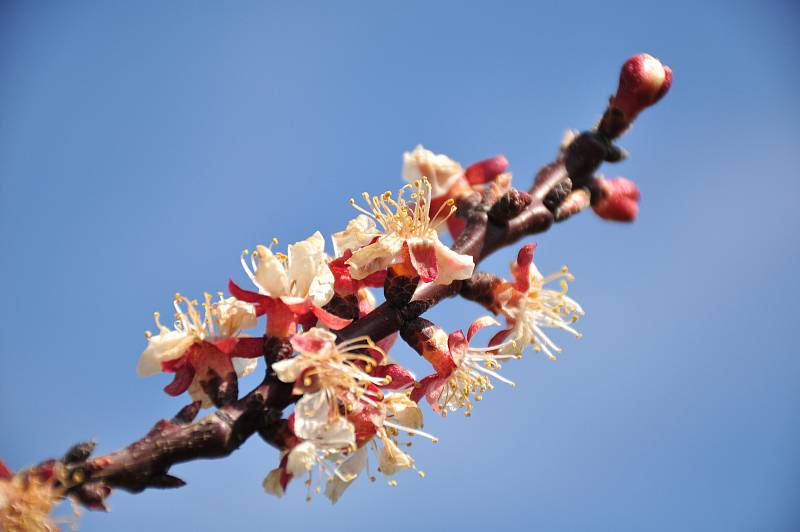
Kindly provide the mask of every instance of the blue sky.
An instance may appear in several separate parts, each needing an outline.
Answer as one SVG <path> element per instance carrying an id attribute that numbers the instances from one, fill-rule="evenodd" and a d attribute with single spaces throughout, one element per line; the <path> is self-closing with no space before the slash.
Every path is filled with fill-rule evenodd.
<path id="1" fill-rule="evenodd" d="M 642 188 L 641 217 L 633 226 L 609 225 L 586 213 L 538 237 L 537 263 L 544 272 L 568 264 L 577 277 L 571 292 L 586 308 L 581 341 L 557 336 L 565 351 L 556 364 L 534 355 L 506 368 L 517 389 L 496 388 L 467 418 L 427 416 L 426 429 L 441 436 L 437 445 L 419 441 L 412 450 L 427 478 L 401 477 L 398 488 L 360 480 L 335 507 L 321 497 L 307 504 L 298 484 L 280 501 L 263 494 L 260 481 L 276 462 L 276 453 L 255 438 L 229 459 L 180 465 L 173 471 L 190 483 L 180 490 L 112 495 L 112 515 L 88 514 L 81 519 L 82 530 L 355 529 L 378 525 L 384 530 L 664 530 L 785 531 L 800 528 L 800 423 L 800 360 L 797 356 L 798 185 L 798 7 L 793 2 L 571 2 L 559 6 L 528 3 L 395 2 L 63 3 L 10 1 L 0 7 L 0 267 L 5 282 L 0 313 L 0 400 L 4 406 L 0 453 L 14 469 L 62 452 L 75 441 L 95 436 L 103 453 L 127 444 L 184 404 L 160 392 L 168 378 L 137 379 L 133 370 L 154 310 L 167 311 L 174 291 L 192 295 L 224 288 L 228 276 L 244 280 L 237 260 L 242 249 L 276 236 L 284 243 L 341 229 L 353 213 L 346 200 L 364 190 L 378 192 L 399 186 L 401 153 L 419 143 L 467 163 L 503 152 L 522 186 L 553 154 L 565 128 L 591 128 L 616 84 L 619 65 L 630 55 L 647 50 L 674 68 L 675 82 L 669 97 L 644 114 L 621 143 L 633 156 L 603 172 L 632 178 Z M 451 301 L 433 310 L 431 317 L 449 329 L 465 326 L 482 311 L 473 304 Z M 487 260 L 483 268 L 504 274 L 512 249 Z M 416 354 L 401 345 L 394 355 L 421 371 Z"/>

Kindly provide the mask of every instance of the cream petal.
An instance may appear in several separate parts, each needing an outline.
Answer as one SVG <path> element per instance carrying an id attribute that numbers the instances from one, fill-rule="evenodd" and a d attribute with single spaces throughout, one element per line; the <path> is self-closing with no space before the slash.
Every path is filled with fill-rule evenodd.
<path id="1" fill-rule="evenodd" d="M 254 272 L 255 282 L 264 294 L 274 297 L 289 295 L 289 279 L 283 264 L 267 247 L 260 245 L 257 248 L 257 258 L 256 271 Z"/>
<path id="2" fill-rule="evenodd" d="M 148 344 L 146 348 L 142 353 L 138 361 L 136 370 L 139 377 L 152 375 L 161 371 L 161 363 L 176 359 L 183 355 L 185 351 L 195 340 L 194 336 L 181 331 L 174 330 L 170 330 L 164 327 L 158 335 L 151 336 L 148 340 Z"/>
<path id="3" fill-rule="evenodd" d="M 364 214 L 360 214 L 355 218 L 349 221 L 345 230 L 336 233 L 332 235 L 332 239 L 334 248 L 334 252 L 337 257 L 341 257 L 348 248 L 355 252 L 355 251 L 368 244 L 377 236 L 382 233 L 377 227 L 374 219 Z"/>
<path id="4" fill-rule="evenodd" d="M 336 503 L 343 493 L 351 484 L 354 479 L 366 468 L 368 460 L 368 453 L 366 447 L 363 447 L 349 456 L 341 465 L 337 470 L 340 475 L 335 475 L 326 483 L 325 494 L 331 501 L 332 503 Z M 343 480 L 340 476 L 348 480 Z"/>
<path id="5" fill-rule="evenodd" d="M 314 444 L 308 441 L 304 441 L 294 447 L 290 452 L 288 456 L 286 467 L 287 472 L 295 476 L 300 476 L 312 468 L 317 461 L 317 450 Z"/>
<path id="6" fill-rule="evenodd" d="M 271 369 L 275 372 L 279 380 L 286 383 L 291 383 L 295 382 L 301 373 L 309 366 L 309 362 L 299 357 L 288 359 L 276 362 L 271 365 Z"/>
<path id="7" fill-rule="evenodd" d="M 389 234 L 383 236 L 375 242 L 362 248 L 355 252 L 351 258 L 346 262 L 349 268 L 352 278 L 358 280 L 363 279 L 373 273 L 384 270 L 393 264 L 403 261 L 401 252 L 404 240 L 393 234 Z"/>
<path id="8" fill-rule="evenodd" d="M 291 286 L 290 295 L 301 297 L 305 297 L 312 282 L 319 269 L 320 258 L 324 260 L 324 239 L 319 231 L 317 231 L 307 239 L 288 246 L 288 272 Z"/>
<path id="9" fill-rule="evenodd" d="M 463 172 L 461 165 L 444 154 L 436 154 L 419 144 L 412 152 L 404 152 L 403 157 L 403 176 L 410 184 L 426 176 L 431 184 L 431 197 L 436 198 L 447 193 L 450 188 Z"/>
<path id="10" fill-rule="evenodd" d="M 330 408 L 325 390 L 304 395 L 297 403 L 295 407 L 295 413 L 294 432 L 299 437 L 308 440 L 318 440 L 325 431 L 328 423 Z"/>
<path id="11" fill-rule="evenodd" d="M 420 429 L 423 425 L 423 414 L 417 403 L 413 401 L 405 394 L 390 394 L 386 399 L 390 409 L 394 416 L 393 421 L 402 426 L 413 429 Z"/>
<path id="12" fill-rule="evenodd" d="M 199 380 L 196 375 L 191 384 L 187 390 L 189 394 L 193 401 L 201 401 L 201 408 L 210 408 L 213 404 L 212 400 L 204 390 L 200 384 Z"/>
<path id="13" fill-rule="evenodd" d="M 438 277 L 433 283 L 443 285 L 448 285 L 455 280 L 463 280 L 471 277 L 474 270 L 474 261 L 472 256 L 459 254 L 448 247 L 436 239 L 435 246 L 438 270 Z"/>
<path id="14" fill-rule="evenodd" d="M 317 273 L 312 280 L 307 292 L 307 296 L 316 307 L 321 307 L 327 304 L 334 297 L 334 285 L 335 279 L 333 274 L 327 264 L 327 260 L 323 259 L 320 264 Z"/>
<path id="15" fill-rule="evenodd" d="M 304 395 L 298 402 L 295 408 L 294 432 L 299 437 L 306 440 L 312 440 L 320 449 L 329 450 L 337 450 L 355 447 L 355 430 L 353 424 L 340 416 L 330 421 L 330 406 L 326 395 L 324 391 Z"/>
<path id="16" fill-rule="evenodd" d="M 264 480 L 262 485 L 266 493 L 279 497 L 284 496 L 284 491 L 281 483 L 282 469 L 277 468 L 270 471 L 270 472 Z"/>
<path id="17" fill-rule="evenodd" d="M 243 377 L 253 372 L 256 368 L 258 364 L 258 358 L 240 358 L 236 357 L 232 358 L 232 362 L 234 369 L 236 373 L 239 377 Z"/>
<path id="18" fill-rule="evenodd" d="M 217 308 L 220 314 L 220 336 L 233 336 L 237 331 L 255 328 L 258 324 L 258 319 L 256 315 L 256 309 L 253 304 L 238 300 L 235 298 L 231 297 L 217 302 Z"/>
<path id="19" fill-rule="evenodd" d="M 355 448 L 355 429 L 352 423 L 343 418 L 339 418 L 327 424 L 324 431 L 319 439 L 320 443 L 329 449 L 342 449 Z"/>
<path id="20" fill-rule="evenodd" d="M 383 473 L 388 476 L 396 473 L 399 471 L 412 467 L 414 462 L 411 456 L 401 451 L 393 441 L 389 438 L 382 438 L 383 446 L 379 455 L 379 465 Z"/>

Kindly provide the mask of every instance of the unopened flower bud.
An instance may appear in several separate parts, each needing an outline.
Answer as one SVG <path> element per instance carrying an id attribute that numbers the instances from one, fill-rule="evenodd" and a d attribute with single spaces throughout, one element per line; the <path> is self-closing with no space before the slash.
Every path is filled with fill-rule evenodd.
<path id="1" fill-rule="evenodd" d="M 637 185 L 630 180 L 620 177 L 609 179 L 598 179 L 597 184 L 599 188 L 599 198 L 592 206 L 596 214 L 606 220 L 624 222 L 633 222 L 639 211 L 638 203 L 641 196 Z"/>
<path id="2" fill-rule="evenodd" d="M 642 110 L 656 103 L 666 94 L 672 84 L 672 73 L 671 69 L 649 54 L 644 53 L 632 57 L 625 62 L 622 68 L 617 92 L 612 101 L 611 105 L 621 110 L 629 121 L 633 120 Z"/>

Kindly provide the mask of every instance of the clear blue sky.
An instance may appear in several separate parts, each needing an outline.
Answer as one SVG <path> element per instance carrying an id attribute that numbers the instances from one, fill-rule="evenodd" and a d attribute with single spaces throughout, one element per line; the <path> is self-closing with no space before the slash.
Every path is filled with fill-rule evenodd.
<path id="1" fill-rule="evenodd" d="M 112 495 L 112 515 L 85 514 L 83 530 L 359 530 L 378 525 L 382 530 L 654 530 L 787 531 L 800 529 L 800 358 L 797 350 L 799 183 L 798 8 L 794 2 L 570 2 L 558 7 L 528 3 L 449 3 L 149 2 L 9 2 L 0 7 L 0 266 L 3 282 L 0 339 L 1 455 L 15 468 L 58 454 L 80 439 L 97 437 L 101 453 L 127 444 L 184 403 L 161 392 L 166 376 L 136 379 L 134 369 L 153 310 L 167 311 L 173 294 L 223 289 L 230 274 L 240 280 L 239 251 L 277 235 L 286 244 L 319 229 L 329 236 L 353 214 L 346 199 L 363 190 L 378 192 L 399 186 L 401 153 L 420 142 L 466 163 L 503 152 L 520 184 L 551 158 L 565 128 L 590 128 L 616 84 L 619 65 L 632 54 L 648 50 L 675 69 L 674 89 L 662 103 L 644 114 L 622 143 L 633 157 L 604 172 L 634 179 L 642 189 L 641 218 L 632 226 L 611 225 L 587 213 L 537 238 L 542 271 L 568 264 L 577 276 L 572 293 L 587 309 L 581 341 L 560 337 L 565 353 L 556 364 L 535 355 L 507 368 L 518 388 L 496 388 L 469 418 L 428 419 L 427 428 L 441 437 L 440 444 L 416 443 L 415 458 L 428 477 L 401 476 L 398 488 L 362 480 L 334 507 L 321 497 L 308 505 L 298 484 L 280 501 L 263 494 L 260 481 L 276 462 L 276 453 L 254 438 L 230 459 L 181 465 L 173 471 L 190 483 L 181 490 Z M 446 327 L 463 327 L 482 312 L 472 304 L 449 302 L 431 314 Z M 501 274 L 512 256 L 509 249 L 484 265 Z M 395 355 L 418 365 L 417 356 L 402 345 Z"/>

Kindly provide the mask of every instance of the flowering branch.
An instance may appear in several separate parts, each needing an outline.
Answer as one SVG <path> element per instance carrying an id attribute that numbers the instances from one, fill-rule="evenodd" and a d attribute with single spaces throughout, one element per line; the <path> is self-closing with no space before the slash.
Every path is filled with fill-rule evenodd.
<path id="1" fill-rule="evenodd" d="M 583 311 L 566 293 L 567 270 L 543 277 L 533 264 L 534 243 L 523 246 L 511 268 L 512 281 L 474 268 L 492 252 L 544 231 L 589 207 L 603 219 L 631 222 L 638 213 L 639 188 L 624 178 L 607 180 L 594 174 L 603 162 L 620 162 L 627 154 L 614 143 L 642 110 L 658 101 L 671 85 L 671 71 L 646 53 L 629 59 L 623 67 L 618 88 L 596 128 L 581 133 L 567 132 L 554 161 L 542 167 L 526 192 L 511 187 L 506 158 L 499 156 L 462 169 L 458 163 L 420 148 L 405 155 L 404 174 L 410 182 L 398 195 L 366 196 L 367 209 L 352 203 L 362 214 L 333 236 L 336 257 L 330 260 L 324 253 L 324 239 L 319 233 L 288 248 L 288 256 L 261 245 L 242 265 L 258 291 L 249 291 L 230 281 L 231 298 L 214 301 L 209 294 L 202 305 L 177 294 L 175 330 L 163 326 L 156 313 L 157 335 L 148 334 L 148 345 L 137 366 L 140 376 L 165 371 L 175 374 L 165 391 L 173 396 L 188 392 L 194 400 L 172 419 L 159 421 L 143 438 L 116 452 L 92 458 L 93 442 L 76 445 L 60 460 L 51 460 L 13 475 L 0 461 L 0 524 L 11 530 L 23 515 L 38 515 L 46 524 L 48 505 L 25 503 L 69 497 L 91 509 L 105 509 L 104 501 L 114 487 L 136 493 L 147 488 L 181 487 L 185 483 L 168 472 L 175 463 L 228 456 L 255 433 L 282 452 L 279 466 L 266 477 L 264 488 L 280 496 L 294 476 L 307 474 L 310 494 L 314 466 L 327 476 L 326 494 L 334 503 L 367 463 L 368 448 L 378 453 L 379 471 L 386 475 L 415 466 L 413 460 L 398 448 L 401 432 L 434 438 L 421 431 L 423 417 L 416 403 L 424 397 L 437 413 L 465 408 L 467 415 L 494 379 L 512 384 L 498 373 L 499 361 L 519 357 L 526 345 L 553 358 L 560 349 L 542 332 L 547 326 L 578 334 L 570 325 Z M 477 319 L 465 334 L 459 331 L 448 334 L 420 316 L 443 299 L 458 295 L 479 303 L 508 324 L 483 348 L 469 346 L 478 329 L 500 323 L 492 316 Z M 398 364 L 388 362 L 386 355 L 398 333 L 431 364 L 434 373 L 419 380 Z M 260 357 L 268 366 L 262 383 L 238 399 L 238 376 L 252 371 Z M 265 336 L 247 337 L 239 332 L 253 327 L 262 314 L 268 316 Z M 438 230 L 445 225 L 456 241 L 449 249 L 438 240 Z M 386 300 L 375 308 L 368 288 L 383 287 Z M 194 422 L 200 408 L 213 405 L 218 410 Z M 29 498 L 36 485 L 48 488 L 46 497 Z M 557 279 L 563 284 L 560 292 L 544 286 Z M 283 419 L 285 409 L 297 401 L 294 413 Z"/>

